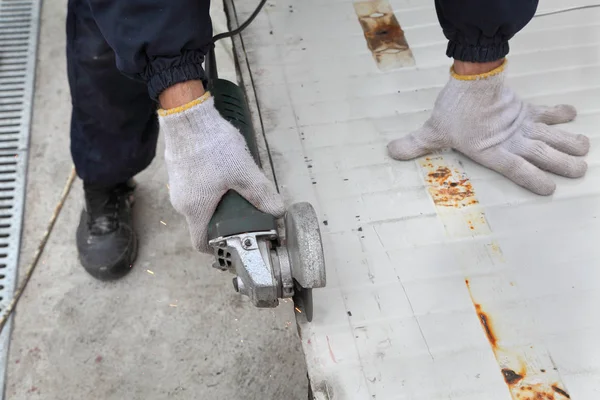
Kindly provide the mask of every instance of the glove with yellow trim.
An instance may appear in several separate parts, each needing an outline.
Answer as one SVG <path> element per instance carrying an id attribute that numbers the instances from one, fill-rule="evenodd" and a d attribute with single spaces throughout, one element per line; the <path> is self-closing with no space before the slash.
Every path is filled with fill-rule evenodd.
<path id="1" fill-rule="evenodd" d="M 392 158 L 400 160 L 410 160 L 444 148 L 452 148 L 481 164 L 505 176 L 518 184 L 539 195 L 551 195 L 555 190 L 555 183 L 543 170 L 571 178 L 580 178 L 587 172 L 587 164 L 579 157 L 587 154 L 590 146 L 588 137 L 566 132 L 548 125 L 563 123 L 573 120 L 577 114 L 575 108 L 568 105 L 549 107 L 528 105 L 518 98 L 512 90 L 505 85 L 505 63 L 487 74 L 468 76 L 461 76 L 452 71 L 450 80 L 438 96 L 431 116 L 423 127 L 407 136 L 388 143 L 388 151 Z"/>
<path id="2" fill-rule="evenodd" d="M 246 142 L 238 130 L 221 116 L 214 106 L 214 99 L 207 92 L 204 96 L 184 106 L 170 110 L 159 110 L 159 119 L 161 131 L 165 138 L 165 157 L 169 178 L 171 202 L 175 209 L 186 217 L 193 243 L 196 249 L 207 253 L 211 252 L 207 237 L 208 225 L 222 196 L 232 188 L 261 211 L 279 217 L 284 214 L 284 204 L 273 183 L 263 174 L 246 148 Z"/>

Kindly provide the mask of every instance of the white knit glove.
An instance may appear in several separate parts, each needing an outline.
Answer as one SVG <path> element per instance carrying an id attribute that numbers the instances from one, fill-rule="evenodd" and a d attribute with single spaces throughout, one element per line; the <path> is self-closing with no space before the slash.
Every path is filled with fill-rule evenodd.
<path id="1" fill-rule="evenodd" d="M 575 118 L 576 110 L 570 105 L 560 105 L 552 108 L 528 105 L 518 98 L 512 90 L 505 85 L 505 63 L 497 69 L 486 74 L 474 76 L 459 76 L 452 72 L 450 80 L 438 96 L 431 116 L 423 127 L 407 136 L 388 143 L 389 154 L 395 159 L 402 160 L 413 159 L 444 148 L 452 148 L 481 164 L 500 173 L 520 185 L 540 195 L 551 195 L 555 190 L 555 183 L 543 170 L 567 177 L 574 178 L 582 177 L 588 168 L 586 162 L 577 156 L 587 155 L 589 148 L 589 140 L 586 136 L 569 133 L 548 125 L 568 122 Z"/>
<path id="2" fill-rule="evenodd" d="M 283 201 L 272 182 L 261 171 L 248 151 L 245 140 L 238 130 L 221 116 L 214 106 L 214 99 L 208 94 L 195 101 L 177 109 L 159 111 L 160 128 L 165 138 L 165 157 L 169 178 L 171 202 L 175 209 L 186 217 L 194 247 L 200 251 L 210 253 L 207 236 L 208 225 L 221 198 L 230 189 L 234 190 L 263 212 L 279 217 L 284 213 Z"/>

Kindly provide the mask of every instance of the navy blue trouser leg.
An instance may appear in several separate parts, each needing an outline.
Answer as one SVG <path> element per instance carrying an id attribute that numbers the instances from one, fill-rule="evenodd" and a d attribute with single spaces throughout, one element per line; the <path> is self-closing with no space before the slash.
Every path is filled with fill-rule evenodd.
<path id="1" fill-rule="evenodd" d="M 71 151 L 78 175 L 88 185 L 108 186 L 126 181 L 147 167 L 155 156 L 158 133 L 158 123 L 156 113 L 156 104 L 151 100 L 145 83 L 128 78 L 117 69 L 114 52 L 107 43 L 94 20 L 91 10 L 86 0 L 69 0 L 67 23 L 67 62 L 69 82 L 72 100 L 71 137 Z"/>
<path id="2" fill-rule="evenodd" d="M 449 41 L 447 49 L 447 56 L 460 61 L 471 62 L 490 62 L 504 58 L 509 52 L 509 40 L 529 23 L 535 14 L 538 4 L 538 0 L 435 0 L 435 4 L 439 21 L 445 35 Z"/>

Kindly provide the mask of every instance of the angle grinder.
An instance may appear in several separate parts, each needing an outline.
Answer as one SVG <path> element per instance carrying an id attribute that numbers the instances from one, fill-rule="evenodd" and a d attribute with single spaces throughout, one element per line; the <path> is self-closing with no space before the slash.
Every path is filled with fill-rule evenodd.
<path id="1" fill-rule="evenodd" d="M 248 296 L 254 305 L 261 308 L 276 307 L 280 298 L 293 298 L 295 305 L 310 323 L 313 314 L 312 289 L 324 287 L 326 283 L 325 263 L 317 214 L 311 204 L 305 202 L 293 204 L 288 208 L 283 219 L 284 235 L 280 235 L 276 218 L 257 209 L 237 192 L 230 190 L 222 198 L 210 222 L 208 232 L 209 243 L 214 249 L 215 261 L 213 265 L 217 269 L 234 273 L 233 286 L 238 293 Z M 257 164 L 261 164 L 250 112 L 242 89 L 233 82 L 218 78 L 213 45 L 207 57 L 206 66 L 208 78 L 208 88 L 214 98 L 215 106 L 222 116 L 239 130 L 246 140 L 247 147 Z"/>

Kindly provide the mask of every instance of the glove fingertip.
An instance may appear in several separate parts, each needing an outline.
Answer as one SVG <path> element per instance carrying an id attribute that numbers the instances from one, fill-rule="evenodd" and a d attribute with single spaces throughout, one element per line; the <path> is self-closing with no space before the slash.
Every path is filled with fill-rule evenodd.
<path id="1" fill-rule="evenodd" d="M 549 196 L 553 194 L 555 192 L 556 188 L 556 183 L 552 181 L 548 180 L 547 182 L 539 182 L 534 186 L 529 187 L 528 189 L 537 194 L 543 196 Z"/>
<path id="2" fill-rule="evenodd" d="M 569 177 L 572 178 L 580 178 L 584 176 L 587 172 L 588 168 L 588 164 L 584 160 L 578 159 L 572 165 L 572 166 Z"/>
<path id="3" fill-rule="evenodd" d="M 189 227 L 192 245 L 199 252 L 207 254 L 211 254 L 212 252 L 211 246 L 208 243 L 208 239 L 207 224 L 195 221 L 188 220 L 188 227 Z"/>
<path id="4" fill-rule="evenodd" d="M 537 108 L 537 116 L 533 119 L 537 121 L 548 125 L 552 125 L 566 123 L 574 120 L 577 115 L 577 111 L 575 107 L 571 105 L 565 104 L 561 104 L 553 107 L 541 107 Z"/>
<path id="5" fill-rule="evenodd" d="M 263 208 L 261 211 L 265 212 L 279 218 L 283 216 L 285 212 L 285 208 L 283 200 L 278 194 L 277 196 L 272 198 L 270 202 L 265 203 Z"/>
<path id="6" fill-rule="evenodd" d="M 577 134 L 575 138 L 576 146 L 575 145 L 576 154 L 573 154 L 579 156 L 584 156 L 588 154 L 590 149 L 591 145 L 589 137 L 586 136 L 581 134 Z"/>
<path id="7" fill-rule="evenodd" d="M 256 197 L 256 201 L 251 201 L 258 209 L 266 213 L 274 216 L 278 218 L 282 217 L 285 213 L 285 209 L 284 202 L 282 197 L 275 189 L 270 183 L 269 187 L 265 187 L 262 191 L 262 193 Z"/>
<path id="8" fill-rule="evenodd" d="M 186 218 L 192 246 L 198 251 L 202 253 L 211 254 L 213 253 L 212 248 L 209 244 L 208 230 L 210 222 L 214 214 L 220 200 L 225 193 L 221 191 L 218 195 L 205 200 L 194 207 L 180 211 Z"/>
<path id="9" fill-rule="evenodd" d="M 526 189 L 538 195 L 545 196 L 551 196 L 555 191 L 557 186 L 555 182 L 542 171 L 532 166 L 531 170 L 536 169 L 535 173 L 531 175 L 531 172 L 519 173 L 513 173 L 512 175 L 508 175 L 507 177 Z"/>
<path id="10" fill-rule="evenodd" d="M 283 198 L 277 191 L 274 184 L 265 176 L 261 173 L 258 177 L 254 176 L 255 181 L 249 182 L 242 181 L 237 183 L 234 188 L 239 194 L 247 200 L 255 207 L 261 211 L 279 218 L 284 214 L 285 210 Z"/>
<path id="11" fill-rule="evenodd" d="M 424 148 L 417 143 L 412 135 L 391 141 L 387 146 L 388 153 L 393 159 L 405 161 L 414 159 L 429 153 L 429 150 Z"/>
<path id="12" fill-rule="evenodd" d="M 577 114 L 577 110 L 574 106 L 566 104 L 561 104 L 563 105 L 558 105 L 557 108 L 560 109 L 560 113 L 570 120 L 574 120 L 576 118 Z"/>

